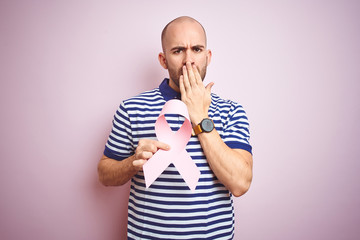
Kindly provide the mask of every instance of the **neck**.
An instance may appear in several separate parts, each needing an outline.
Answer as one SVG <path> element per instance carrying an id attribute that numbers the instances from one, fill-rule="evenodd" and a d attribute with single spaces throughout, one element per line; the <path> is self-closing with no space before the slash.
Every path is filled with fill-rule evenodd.
<path id="1" fill-rule="evenodd" d="M 169 81 L 169 86 L 174 90 L 177 92 L 180 92 L 179 86 L 170 78 Z"/>

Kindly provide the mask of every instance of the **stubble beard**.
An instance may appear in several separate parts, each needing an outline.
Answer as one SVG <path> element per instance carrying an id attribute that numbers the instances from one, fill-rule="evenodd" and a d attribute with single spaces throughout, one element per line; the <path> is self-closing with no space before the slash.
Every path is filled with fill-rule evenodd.
<path id="1" fill-rule="evenodd" d="M 182 66 L 181 68 L 176 70 L 177 69 L 168 68 L 170 78 L 177 87 L 180 88 L 179 81 L 181 75 L 183 75 L 183 73 Z M 198 67 L 198 71 L 200 72 L 200 75 L 203 82 L 206 75 L 207 68 L 207 64 L 205 64 L 201 69 L 201 71 Z"/>

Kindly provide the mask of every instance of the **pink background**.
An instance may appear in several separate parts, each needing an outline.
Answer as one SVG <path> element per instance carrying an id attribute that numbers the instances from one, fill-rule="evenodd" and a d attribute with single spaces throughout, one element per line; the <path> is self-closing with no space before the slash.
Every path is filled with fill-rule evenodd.
<path id="1" fill-rule="evenodd" d="M 360 5 L 358 1 L 330 0 L 281 1 L 182 1 L 175 2 L 159 0 L 149 1 L 59 1 L 34 0 L 30 1 L 0 0 L 0 74 L 1 138 L 0 185 L 1 189 L 0 210 L 0 239 L 76 240 L 125 239 L 128 186 L 107 189 L 98 183 L 96 165 L 101 156 L 111 125 L 113 114 L 122 100 L 146 90 L 156 87 L 168 73 L 159 66 L 157 55 L 160 51 L 160 32 L 167 22 L 180 15 L 190 15 L 202 22 L 208 33 L 208 45 L 213 51 L 213 60 L 209 67 L 206 82 L 215 81 L 213 90 L 221 96 L 240 102 L 246 109 L 250 120 L 254 155 L 254 177 L 250 192 L 236 200 L 236 239 L 294 239 L 360 239 L 360 146 L 360 93 Z"/>

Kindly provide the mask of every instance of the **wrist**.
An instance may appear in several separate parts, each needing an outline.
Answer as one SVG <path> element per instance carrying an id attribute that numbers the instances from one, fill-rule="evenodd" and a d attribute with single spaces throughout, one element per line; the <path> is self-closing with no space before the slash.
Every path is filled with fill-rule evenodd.
<path id="1" fill-rule="evenodd" d="M 206 114 L 207 115 L 203 114 L 205 115 L 199 115 L 198 117 L 194 117 L 192 121 L 192 126 L 194 127 L 200 124 L 203 119 L 208 118 L 210 117 Z"/>

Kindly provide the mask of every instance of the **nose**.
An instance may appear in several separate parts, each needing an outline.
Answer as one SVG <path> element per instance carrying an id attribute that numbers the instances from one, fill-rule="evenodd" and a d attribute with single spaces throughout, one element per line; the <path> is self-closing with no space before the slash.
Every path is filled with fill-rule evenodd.
<path id="1" fill-rule="evenodd" d="M 193 64 L 195 63 L 194 60 L 193 52 L 189 49 L 187 49 L 186 53 L 185 51 L 184 64 L 183 62 L 184 66 L 187 62 L 191 62 L 189 63 Z"/>

